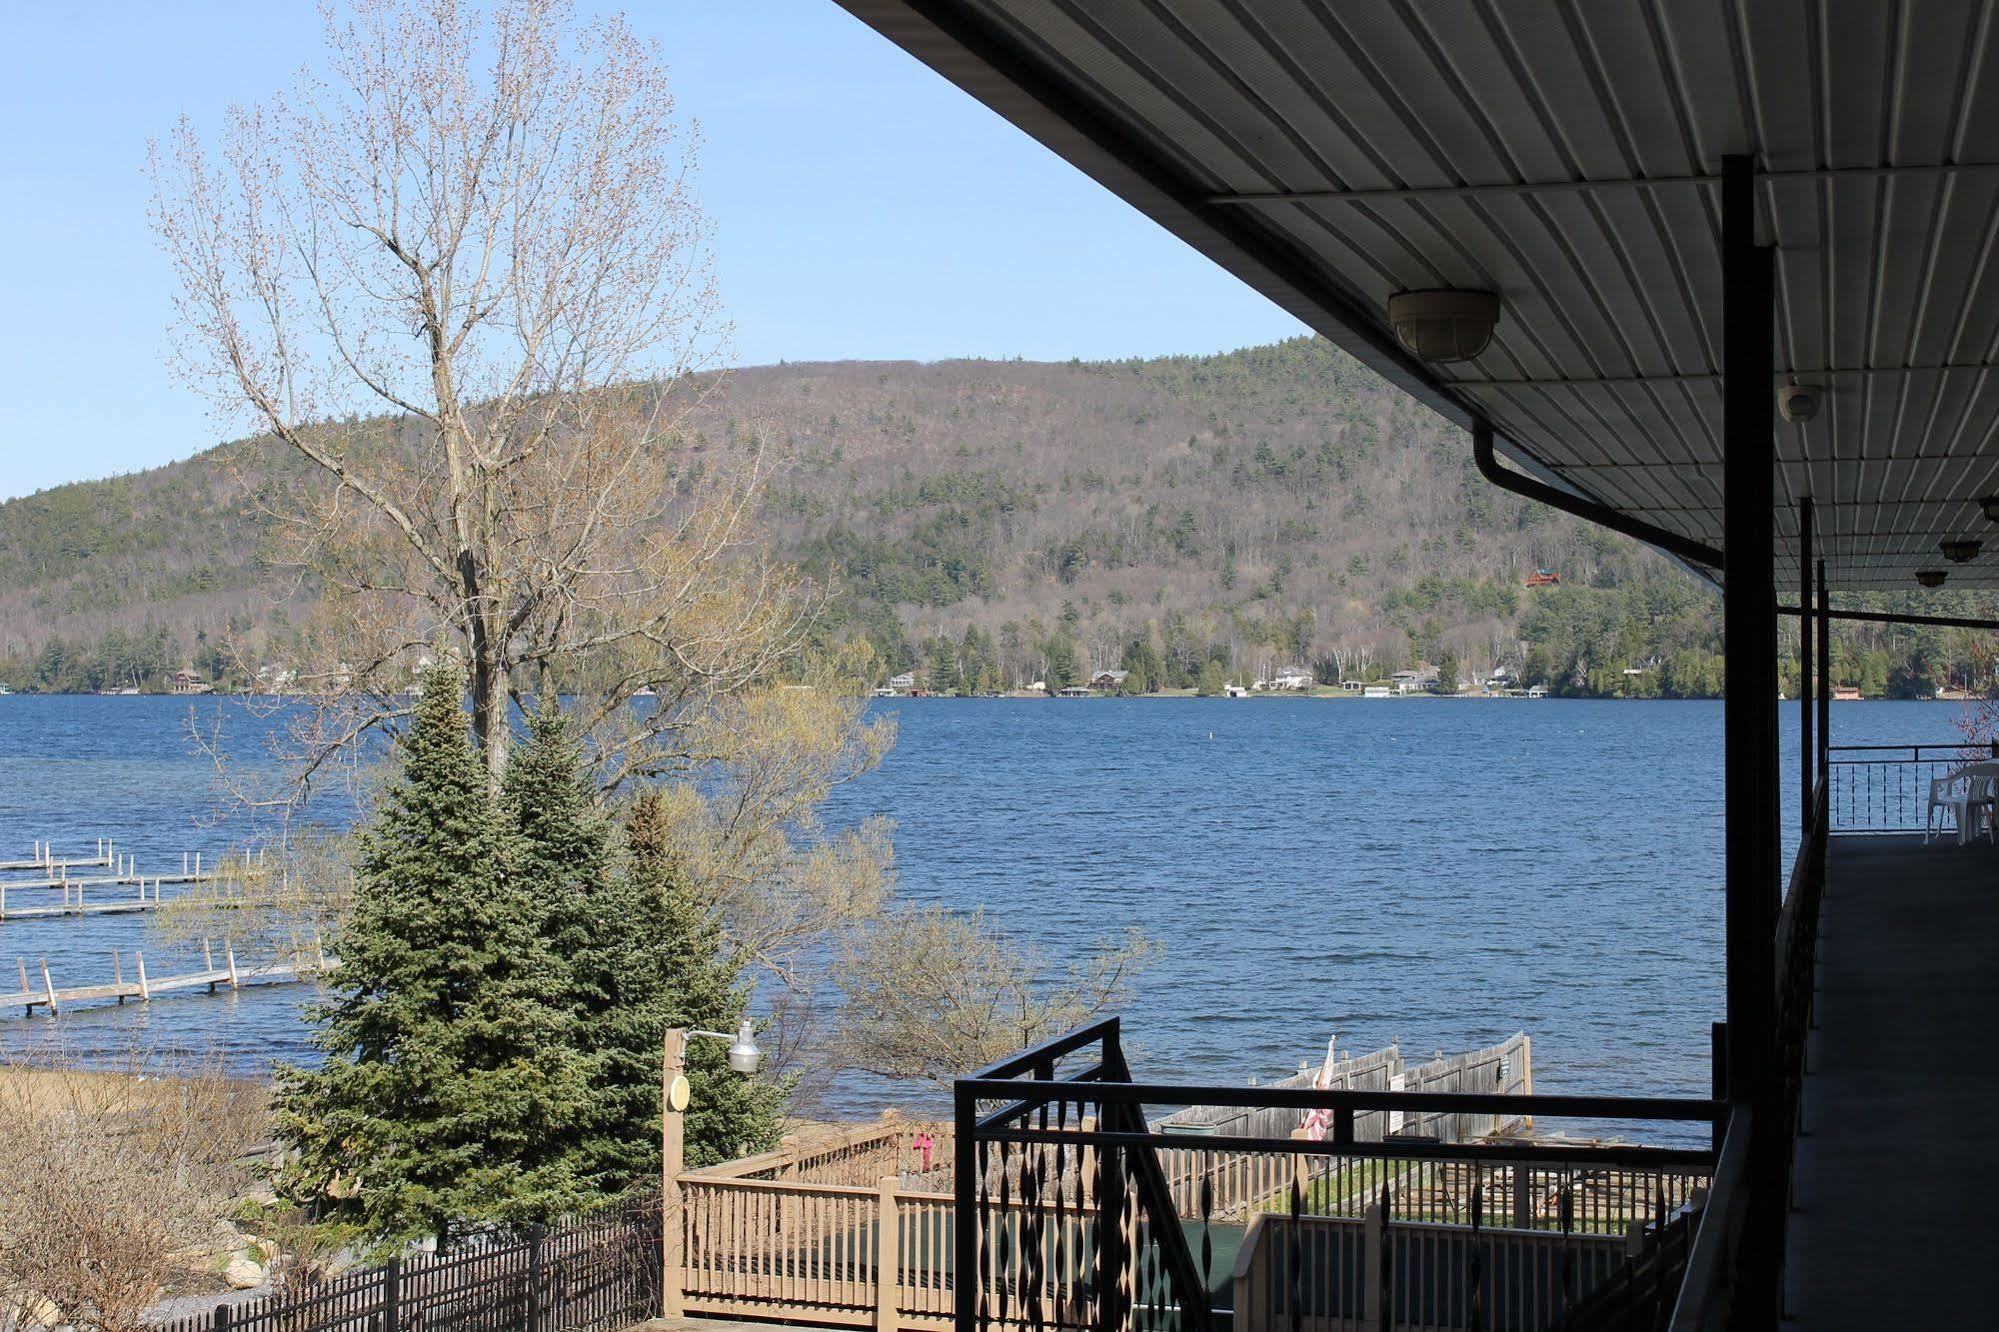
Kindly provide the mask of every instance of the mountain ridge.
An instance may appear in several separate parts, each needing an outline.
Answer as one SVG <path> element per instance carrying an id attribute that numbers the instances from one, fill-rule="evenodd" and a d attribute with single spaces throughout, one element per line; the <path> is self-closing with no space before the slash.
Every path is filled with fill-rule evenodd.
<path id="1" fill-rule="evenodd" d="M 767 492 L 764 517 L 779 551 L 838 588 L 825 631 L 868 636 L 886 672 L 930 667 L 971 688 L 1137 663 L 1148 684 L 1190 686 L 1212 666 L 1233 677 L 1317 662 L 1322 675 L 1381 675 L 1405 663 L 1452 661 L 1471 676 L 1501 665 L 1569 692 L 1711 694 L 1719 688 L 1719 600 L 1677 565 L 1634 542 L 1494 488 L 1474 470 L 1467 439 L 1321 339 L 1304 338 L 1227 353 L 1111 361 L 814 361 L 741 368 L 723 374 L 687 426 L 691 446 L 757 421 L 788 458 Z M 269 447 L 240 472 L 222 445 L 180 462 L 0 503 L 0 679 L 39 688 L 159 687 L 181 665 L 223 673 L 233 652 L 253 662 L 278 652 L 311 592 L 262 565 L 259 491 L 302 481 L 302 465 Z M 1542 568 L 1560 575 L 1558 587 L 1525 586 Z"/>

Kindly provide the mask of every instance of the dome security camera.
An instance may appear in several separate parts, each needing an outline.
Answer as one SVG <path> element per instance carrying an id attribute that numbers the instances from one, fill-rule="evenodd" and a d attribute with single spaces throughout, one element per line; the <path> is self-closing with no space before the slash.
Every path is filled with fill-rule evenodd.
<path id="1" fill-rule="evenodd" d="M 1778 386 L 1776 390 L 1776 403 L 1779 413 L 1785 421 L 1798 424 L 1809 422 L 1817 416 L 1822 399 L 1822 390 L 1816 386 L 1789 384 Z"/>

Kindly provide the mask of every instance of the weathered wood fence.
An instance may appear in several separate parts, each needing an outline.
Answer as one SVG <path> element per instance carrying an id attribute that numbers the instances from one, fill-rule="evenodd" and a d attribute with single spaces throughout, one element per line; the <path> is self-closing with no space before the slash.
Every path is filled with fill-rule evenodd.
<path id="1" fill-rule="evenodd" d="M 1357 1332 L 1386 1327 L 1416 1332 L 1431 1329 L 1551 1327 L 1625 1262 L 1629 1246 L 1622 1236 L 1486 1227 L 1476 1233 L 1461 1225 L 1395 1221 L 1378 1203 L 1360 1217 L 1259 1215 L 1253 1218 L 1231 1274 L 1236 1328 L 1290 1328 L 1308 1332 Z M 1476 1264 L 1483 1276 L 1476 1289 L 1468 1276 Z M 1471 1306 L 1475 1297 L 1481 1306 L 1475 1318 Z"/>
<path id="2" fill-rule="evenodd" d="M 162 1324 L 158 1332 L 478 1332 L 584 1332 L 625 1327 L 657 1316 L 660 1296 L 660 1209 L 654 1199 L 516 1240 L 448 1254 L 411 1257 Z"/>
<path id="3" fill-rule="evenodd" d="M 1295 1109 L 1202 1106 L 1183 1109 L 1156 1122 L 1155 1129 L 1194 1138 L 1187 1148 L 1161 1148 L 1157 1157 L 1181 1216 L 1200 1215 L 1200 1192 L 1206 1189 L 1209 1215 L 1240 1220 L 1256 1210 L 1285 1206 L 1294 1186 L 1312 1195 L 1338 1194 L 1324 1200 L 1357 1217 L 1384 1182 L 1405 1183 L 1411 1169 L 1376 1165 L 1362 1168 L 1330 1158 L 1228 1150 L 1228 1138 L 1285 1138 L 1303 1135 Z M 1332 1090 L 1532 1093 L 1532 1040 L 1520 1032 L 1496 1046 L 1406 1066 L 1399 1046 L 1337 1060 L 1325 1085 Z M 1453 1143 L 1502 1134 L 1528 1126 L 1525 1118 L 1459 1114 L 1414 1116 L 1378 1111 L 1355 1115 L 1355 1142 L 1380 1142 L 1386 1134 L 1418 1134 Z M 1322 1070 L 1307 1069 L 1268 1085 L 1279 1087 L 1315 1086 Z"/>

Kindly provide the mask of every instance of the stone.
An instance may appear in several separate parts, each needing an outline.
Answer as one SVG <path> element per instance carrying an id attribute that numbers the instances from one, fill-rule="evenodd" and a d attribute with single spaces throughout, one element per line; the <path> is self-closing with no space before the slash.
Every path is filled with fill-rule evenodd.
<path id="1" fill-rule="evenodd" d="M 235 1290 L 248 1290 L 261 1286 L 265 1280 L 265 1272 L 262 1266 L 246 1255 L 239 1255 L 231 1260 L 224 1269 L 222 1275 L 225 1282 Z"/>

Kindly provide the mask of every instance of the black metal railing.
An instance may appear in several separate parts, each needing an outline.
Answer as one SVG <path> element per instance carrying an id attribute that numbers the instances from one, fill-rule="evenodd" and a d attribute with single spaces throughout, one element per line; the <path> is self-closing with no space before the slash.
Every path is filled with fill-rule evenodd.
<path id="1" fill-rule="evenodd" d="M 1456 1141 L 1387 1131 L 1395 1121 L 1433 1125 L 1529 1115 L 1541 1127 L 1556 1121 L 1714 1124 L 1721 1108 L 1714 1100 L 1134 1084 L 1112 1018 L 1026 1052 L 956 1083 L 956 1271 L 973 1277 L 953 1284 L 959 1332 L 1065 1329 L 1207 1330 L 1232 1317 L 1236 1326 L 1358 1325 L 1536 1329 L 1553 1327 L 1629 1262 L 1630 1234 L 1684 1234 L 1712 1175 L 1714 1150 L 1495 1137 Z M 1188 1106 L 1282 1110 L 1323 1127 L 1323 1137 L 1175 1133 L 1149 1116 Z M 1633 1303 L 1629 1327 L 1661 1327 L 1670 1297 Z"/>
<path id="2" fill-rule="evenodd" d="M 295 1279 L 271 1294 L 238 1304 L 224 1304 L 156 1326 L 154 1332 L 477 1332 L 504 1328 L 532 1332 L 606 1332 L 658 1316 L 660 1305 L 662 1248 L 660 1199 L 649 1196 L 553 1229 L 537 1229 L 447 1254 L 414 1256 L 308 1283 Z"/>
<path id="3" fill-rule="evenodd" d="M 1763 1282 L 1763 1296 L 1780 1287 L 1785 1248 L 1785 1227 L 1792 1195 L 1795 1143 L 1801 1129 L 1808 1040 L 1815 997 L 1816 956 L 1832 828 L 1829 785 L 1820 784 L 1788 884 L 1775 931 L 1775 1076 L 1768 1116 L 1759 1124 L 1753 1105 L 1744 1102 L 1733 1105 L 1711 1195 L 1696 1236 L 1672 1327 L 1675 1332 L 1697 1332 L 1731 1326 L 1748 1282 Z"/>
<path id="4" fill-rule="evenodd" d="M 1929 797 L 1932 781 L 1952 775 L 1970 762 L 1999 758 L 1999 741 L 1989 745 L 1965 742 L 1952 744 L 1853 744 L 1828 746 L 1826 779 L 1831 832 L 1923 833 L 1932 827 Z"/>

